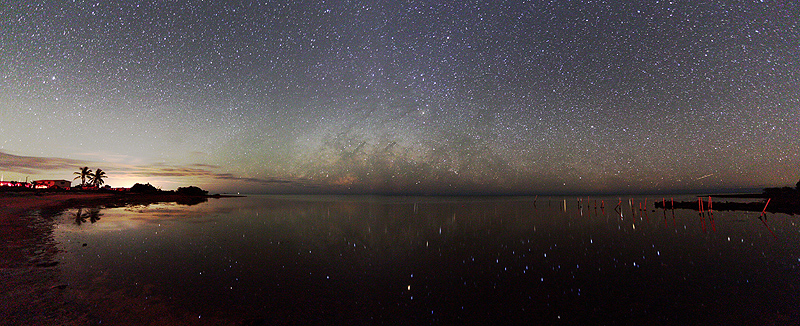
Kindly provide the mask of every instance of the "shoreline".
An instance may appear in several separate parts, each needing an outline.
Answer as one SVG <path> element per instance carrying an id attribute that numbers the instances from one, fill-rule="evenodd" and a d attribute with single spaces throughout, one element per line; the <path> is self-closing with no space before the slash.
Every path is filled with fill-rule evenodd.
<path id="1" fill-rule="evenodd" d="M 157 193 L 129 193 L 88 191 L 74 192 L 67 191 L 47 192 L 26 192 L 0 192 L 0 221 L 5 221 L 0 226 L 7 224 L 9 218 L 26 214 L 38 210 L 62 210 L 71 208 L 88 207 L 113 208 L 134 205 L 147 205 L 159 203 L 175 203 L 181 205 L 194 205 L 205 202 L 210 198 L 226 198 L 247 197 L 243 195 L 188 195 L 165 191 Z M 697 198 L 703 198 L 704 211 L 708 204 L 707 196 L 712 198 L 713 209 L 724 211 L 736 210 L 758 212 L 764 210 L 766 202 L 770 200 L 765 211 L 772 213 L 783 213 L 791 215 L 800 215 L 800 197 L 790 196 L 771 196 L 767 194 L 749 193 L 745 194 L 728 194 L 704 195 Z M 658 201 L 654 201 L 654 208 L 663 209 L 687 209 L 699 211 L 698 201 L 675 201 L 673 204 L 667 201 L 666 205 Z M 754 202 L 741 202 L 713 201 L 713 198 L 725 198 L 762 199 Z"/>
<path id="2" fill-rule="evenodd" d="M 206 201 L 210 198 L 244 197 L 236 195 L 186 195 L 169 192 L 147 194 L 133 193 L 91 192 L 1 192 L 0 197 L 0 219 L 13 215 L 23 214 L 27 211 L 42 209 L 63 209 L 87 206 L 94 206 L 106 208 L 119 207 L 130 205 L 143 205 L 172 202 L 187 205 L 195 205 Z"/>
<path id="3" fill-rule="evenodd" d="M 657 201 L 654 202 L 654 209 L 687 209 L 697 211 L 701 211 L 701 202 L 703 211 L 710 211 L 716 210 L 721 211 L 741 211 L 756 212 L 783 213 L 793 216 L 800 215 L 800 198 L 793 198 L 771 197 L 764 195 L 758 195 L 758 197 L 729 196 L 725 197 L 719 196 L 712 196 L 711 209 L 709 210 L 709 205 L 708 196 L 704 197 L 698 197 L 700 201 L 677 201 L 673 203 L 669 202 L 664 203 Z M 761 198 L 761 201 L 753 202 L 731 202 L 713 201 L 713 197 L 732 198 Z"/>
<path id="4" fill-rule="evenodd" d="M 69 208 L 98 207 L 107 208 L 172 202 L 183 205 L 193 205 L 205 202 L 210 198 L 236 197 L 222 195 L 190 196 L 168 192 L 151 194 L 112 193 L 108 192 L 41 192 L 27 191 L 22 192 L 0 192 L 0 244 L 4 251 L 0 258 L 0 288 L 8 290 L 0 293 L 0 316 L 4 316 L 5 322 L 14 325 L 78 325 L 97 324 L 109 319 L 111 315 L 87 308 L 93 301 L 105 301 L 110 298 L 88 299 L 86 294 L 60 277 L 60 262 L 56 259 L 59 248 L 52 236 L 56 222 L 54 218 Z M 114 309 L 115 312 L 134 316 L 150 311 L 144 306 L 137 306 L 135 301 L 126 306 Z M 173 322 L 188 320 L 168 307 L 159 307 L 156 314 L 173 316 L 166 321 Z M 198 324 L 216 324 L 212 319 Z"/>

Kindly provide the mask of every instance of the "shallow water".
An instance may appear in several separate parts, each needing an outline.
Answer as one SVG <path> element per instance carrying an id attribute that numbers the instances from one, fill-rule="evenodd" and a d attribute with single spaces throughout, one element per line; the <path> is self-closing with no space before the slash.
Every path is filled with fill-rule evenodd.
<path id="1" fill-rule="evenodd" d="M 637 207 L 645 198 L 622 199 L 622 208 L 616 211 L 617 197 L 596 198 L 576 197 L 476 197 L 472 198 L 406 197 L 251 196 L 218 199 L 192 206 L 170 205 L 105 209 L 75 209 L 65 212 L 55 230 L 62 279 L 89 302 L 109 300 L 96 308 L 110 310 L 99 319 L 150 321 L 167 310 L 170 318 L 187 322 L 266 324 L 373 324 L 377 323 L 448 324 L 800 324 L 800 228 L 797 217 L 774 213 L 761 220 L 758 213 L 730 211 L 702 215 L 690 210 L 653 210 L 651 197 L 646 211 Z"/>

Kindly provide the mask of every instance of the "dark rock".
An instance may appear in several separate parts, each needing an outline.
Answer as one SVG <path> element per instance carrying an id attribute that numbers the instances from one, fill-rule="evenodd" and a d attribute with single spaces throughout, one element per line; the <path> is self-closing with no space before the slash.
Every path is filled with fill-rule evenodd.
<path id="1" fill-rule="evenodd" d="M 59 263 L 56 261 L 52 262 L 47 262 L 39 263 L 34 266 L 38 267 L 52 267 L 57 265 Z"/>

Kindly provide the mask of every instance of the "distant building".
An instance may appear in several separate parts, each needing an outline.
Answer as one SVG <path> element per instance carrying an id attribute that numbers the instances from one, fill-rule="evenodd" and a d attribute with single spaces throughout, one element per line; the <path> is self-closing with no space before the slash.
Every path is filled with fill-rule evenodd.
<path id="1" fill-rule="evenodd" d="M 0 181 L 0 187 L 20 187 L 29 188 L 31 187 L 29 183 L 24 182 L 10 181 Z"/>
<path id="2" fill-rule="evenodd" d="M 71 181 L 63 180 L 38 180 L 34 182 L 36 189 L 63 189 L 68 190 L 71 186 Z"/>

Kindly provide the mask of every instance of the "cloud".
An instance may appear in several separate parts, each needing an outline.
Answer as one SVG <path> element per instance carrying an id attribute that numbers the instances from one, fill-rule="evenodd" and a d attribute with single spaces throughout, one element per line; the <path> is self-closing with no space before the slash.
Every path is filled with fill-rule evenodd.
<path id="1" fill-rule="evenodd" d="M 10 154 L 0 151 L 0 170 L 24 174 L 35 174 L 41 171 L 47 171 L 69 169 L 74 169 L 80 166 L 84 166 L 89 165 L 85 161 L 63 158 L 21 156 Z"/>
<path id="2" fill-rule="evenodd" d="M 145 163 L 142 158 L 125 154 L 118 153 L 109 151 L 104 151 L 100 151 L 88 152 L 78 152 L 71 154 L 76 157 L 83 158 L 92 162 L 97 162 L 106 165 L 110 163 L 115 164 L 129 165 L 132 164 L 143 164 Z"/>
<path id="3" fill-rule="evenodd" d="M 189 166 L 200 168 L 205 168 L 216 169 L 221 167 L 218 165 L 205 164 L 201 164 L 197 163 L 198 164 L 192 164 Z"/>
<path id="4" fill-rule="evenodd" d="M 160 163 L 145 165 L 128 165 L 112 163 L 104 163 L 104 170 L 116 176 L 125 175 L 144 178 L 149 177 L 182 178 L 191 178 L 206 182 L 223 181 L 231 183 L 244 183 L 256 186 L 269 186 L 294 187 L 307 189 L 317 187 L 311 180 L 300 178 L 259 178 L 238 176 L 234 174 L 214 171 L 220 168 L 218 165 L 197 163 L 185 165 L 171 165 Z M 15 155 L 0 151 L 0 171 L 34 175 L 47 171 L 66 170 L 75 170 L 82 166 L 93 166 L 98 164 L 94 162 L 63 158 L 24 156 Z"/>
<path id="5" fill-rule="evenodd" d="M 181 178 L 185 177 L 212 180 L 217 180 L 242 182 L 260 185 L 289 185 L 301 187 L 315 187 L 309 180 L 300 178 L 294 179 L 266 178 L 258 178 L 238 176 L 230 173 L 221 173 L 210 170 L 215 169 L 219 166 L 204 164 L 193 164 L 186 166 L 177 166 L 161 164 L 152 164 L 154 165 L 136 166 L 129 174 L 141 177 L 176 177 Z"/>

